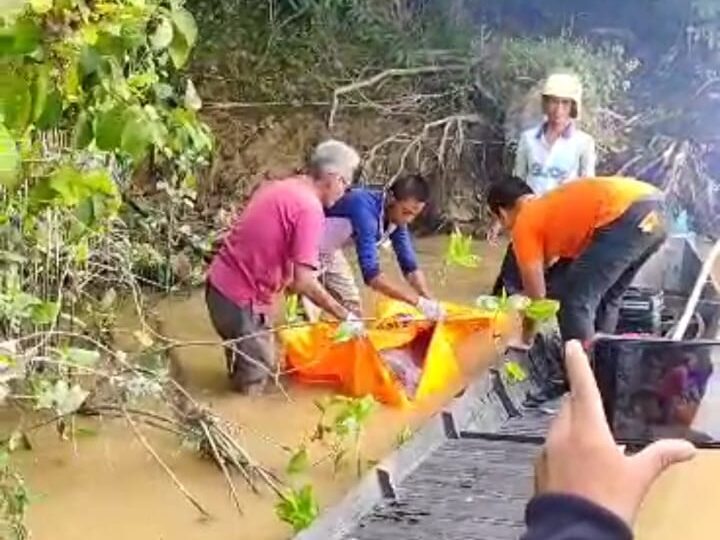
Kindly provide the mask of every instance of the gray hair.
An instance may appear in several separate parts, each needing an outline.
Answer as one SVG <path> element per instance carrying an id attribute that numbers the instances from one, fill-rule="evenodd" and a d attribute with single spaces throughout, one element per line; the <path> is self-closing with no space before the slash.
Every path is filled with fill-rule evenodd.
<path id="1" fill-rule="evenodd" d="M 357 151 L 349 145 L 338 140 L 330 139 L 321 143 L 316 147 L 311 155 L 309 165 L 314 175 L 327 174 L 335 174 L 341 176 L 348 182 L 352 181 L 355 170 L 359 167 L 361 159 Z"/>

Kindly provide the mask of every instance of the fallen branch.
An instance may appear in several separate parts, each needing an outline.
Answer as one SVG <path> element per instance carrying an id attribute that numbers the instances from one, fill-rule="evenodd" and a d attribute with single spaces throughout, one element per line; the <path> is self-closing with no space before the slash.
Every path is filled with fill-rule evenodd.
<path id="1" fill-rule="evenodd" d="M 216 443 L 205 422 L 200 421 L 200 425 L 210 446 L 213 455 L 217 463 L 222 471 L 230 490 L 233 501 L 239 513 L 242 514 L 242 509 L 237 491 L 234 483 L 226 466 L 225 461 L 222 456 L 221 456 Z"/>
<path id="2" fill-rule="evenodd" d="M 123 415 L 135 436 L 171 479 L 176 486 L 181 492 L 205 518 L 209 518 L 210 514 L 194 496 L 189 491 L 159 455 L 141 432 L 127 411 L 123 411 Z"/>
<path id="3" fill-rule="evenodd" d="M 455 64 L 444 66 L 427 66 L 412 68 L 393 68 L 385 70 L 366 79 L 361 80 L 336 88 L 333 93 L 331 108 L 328 120 L 328 128 L 332 130 L 335 124 L 335 119 L 339 106 L 339 101 L 341 96 L 348 93 L 377 85 L 387 79 L 393 77 L 402 77 L 413 76 L 452 71 L 463 71 L 468 69 L 468 66 L 463 64 Z"/>

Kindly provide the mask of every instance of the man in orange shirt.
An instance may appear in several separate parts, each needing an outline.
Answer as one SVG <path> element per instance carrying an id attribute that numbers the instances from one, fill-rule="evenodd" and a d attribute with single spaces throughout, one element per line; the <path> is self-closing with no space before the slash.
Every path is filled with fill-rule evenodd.
<path id="1" fill-rule="evenodd" d="M 522 279 L 524 294 L 532 298 L 542 298 L 548 295 L 544 271 L 561 260 L 565 264 L 559 286 L 551 295 L 560 300 L 559 325 L 564 341 L 576 339 L 586 342 L 592 339 L 596 332 L 613 334 L 616 330 L 621 299 L 644 262 L 658 250 L 666 237 L 666 231 L 662 216 L 663 196 L 654 186 L 631 178 L 613 177 L 582 179 L 561 186 L 543 196 L 535 197 L 529 187 L 520 179 L 512 177 L 490 187 L 487 199 L 490 210 L 510 232 Z"/>

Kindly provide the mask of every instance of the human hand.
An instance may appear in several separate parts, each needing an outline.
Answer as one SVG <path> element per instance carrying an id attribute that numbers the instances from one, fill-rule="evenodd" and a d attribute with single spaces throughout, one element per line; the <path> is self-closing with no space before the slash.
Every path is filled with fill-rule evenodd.
<path id="1" fill-rule="evenodd" d="M 656 479 L 667 469 L 674 464 L 692 459 L 696 453 L 694 446 L 685 440 L 662 440 L 652 444 L 636 455 L 629 457 L 616 445 L 605 416 L 599 391 L 587 356 L 578 340 L 566 343 L 565 358 L 571 391 L 550 429 L 544 450 L 536 464 L 536 492 L 541 493 L 562 493 L 582 497 L 614 513 L 631 526 L 647 492 Z"/>
<path id="2" fill-rule="evenodd" d="M 349 313 L 345 320 L 339 325 L 334 339 L 339 342 L 348 341 L 355 338 L 365 336 L 366 330 L 364 322 L 353 313 Z"/>
<path id="3" fill-rule="evenodd" d="M 494 220 L 487 231 L 486 236 L 486 241 L 492 246 L 499 246 L 500 235 L 502 231 L 502 225 L 498 220 Z"/>
<path id="4" fill-rule="evenodd" d="M 433 321 L 437 321 L 445 317 L 445 312 L 439 301 L 420 296 L 417 303 L 417 308 L 422 312 L 426 319 Z"/>

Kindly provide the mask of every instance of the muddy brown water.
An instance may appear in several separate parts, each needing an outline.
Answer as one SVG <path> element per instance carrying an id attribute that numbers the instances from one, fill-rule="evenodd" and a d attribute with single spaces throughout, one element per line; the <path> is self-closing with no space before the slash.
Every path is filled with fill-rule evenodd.
<path id="1" fill-rule="evenodd" d="M 82 421 L 91 434 L 79 436 L 75 442 L 60 442 L 52 428 L 44 429 L 33 435 L 34 451 L 19 454 L 20 466 L 35 497 L 29 513 L 29 525 L 36 540 L 104 539 L 109 540 L 226 540 L 237 538 L 252 540 L 282 540 L 292 537 L 290 529 L 275 517 L 274 498 L 269 492 L 256 496 L 239 484 L 244 515 L 239 515 L 231 502 L 222 476 L 213 465 L 182 449 L 174 438 L 152 432 L 144 432 L 179 478 L 213 515 L 208 521 L 200 519 L 197 511 L 188 503 L 126 427 L 114 421 Z M 319 416 L 313 402 L 330 391 L 289 385 L 290 402 L 280 392 L 252 399 L 228 392 L 220 347 L 200 346 L 179 350 L 175 357 L 185 383 L 200 400 L 209 404 L 221 415 L 245 427 L 242 438 L 247 449 L 267 466 L 280 472 L 287 462 L 287 454 L 278 445 L 296 446 L 313 428 Z M 688 540 L 709 539 L 710 517 L 720 497 L 720 454 L 707 452 L 695 462 L 672 471 L 651 493 L 638 521 L 639 538 L 657 540 L 681 538 Z M 418 250 L 434 291 L 443 299 L 466 303 L 489 288 L 498 268 L 502 250 L 483 245 L 481 265 L 476 269 L 452 269 L 443 281 L 440 277 L 446 238 L 431 238 L 418 241 Z M 381 406 L 368 422 L 362 453 L 367 460 L 379 460 L 393 449 L 400 433 L 407 427 L 416 429 L 449 395 L 405 412 Z M 216 340 L 208 320 L 201 290 L 191 294 L 162 300 L 157 307 L 165 334 L 188 341 Z M 350 469 L 334 475 L 329 466 L 320 465 L 312 469 L 307 480 L 313 484 L 323 507 L 338 501 L 358 479 Z M 484 336 L 477 336 L 461 346 L 460 357 L 468 376 L 482 369 L 490 356 Z M 126 322 L 118 331 L 120 341 L 132 333 L 134 323 Z"/>

